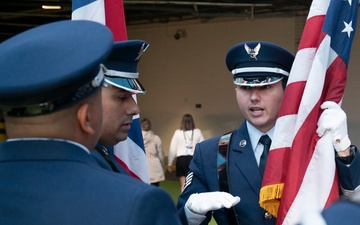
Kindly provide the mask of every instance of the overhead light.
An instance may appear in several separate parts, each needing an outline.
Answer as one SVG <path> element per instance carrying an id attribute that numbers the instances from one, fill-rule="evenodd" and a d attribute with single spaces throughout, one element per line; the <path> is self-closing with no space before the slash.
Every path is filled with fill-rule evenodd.
<path id="1" fill-rule="evenodd" d="M 42 5 L 42 9 L 53 10 L 60 9 L 63 7 L 59 6 L 54 6 L 46 5 Z"/>

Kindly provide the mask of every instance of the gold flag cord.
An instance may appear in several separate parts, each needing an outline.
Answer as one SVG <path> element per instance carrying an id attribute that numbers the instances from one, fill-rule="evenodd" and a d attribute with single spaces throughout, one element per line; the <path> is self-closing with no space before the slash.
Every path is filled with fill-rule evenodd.
<path id="1" fill-rule="evenodd" d="M 265 186 L 261 188 L 260 193 L 260 198 L 259 202 L 260 206 L 266 210 L 268 212 L 275 217 L 277 217 L 280 201 L 281 196 L 283 191 L 284 183 L 280 183 L 278 184 L 274 184 Z"/>

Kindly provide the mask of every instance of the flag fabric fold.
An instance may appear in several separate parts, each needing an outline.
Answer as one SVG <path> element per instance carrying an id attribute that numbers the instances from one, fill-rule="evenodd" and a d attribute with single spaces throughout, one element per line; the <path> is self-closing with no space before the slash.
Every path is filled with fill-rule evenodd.
<path id="1" fill-rule="evenodd" d="M 92 20 L 104 24 L 111 30 L 114 36 L 114 41 L 118 41 L 127 40 L 127 33 L 124 9 L 122 0 L 72 0 L 72 14 L 71 16 L 73 20 Z M 115 160 L 130 173 L 130 175 L 147 183 L 150 183 L 149 179 L 147 163 L 143 141 L 140 123 L 140 119 L 138 115 L 133 117 L 133 122 L 128 133 L 128 138 L 114 146 Z M 137 101 L 135 93 L 132 97 Z"/>
<path id="2" fill-rule="evenodd" d="M 275 126 L 274 136 L 266 167 L 260 194 L 260 205 L 277 218 L 277 225 L 283 224 L 290 225 L 296 224 L 304 210 L 320 210 L 339 198 L 339 185 L 336 170 L 334 150 L 329 132 L 319 138 L 316 132 L 317 123 L 322 111 L 319 106 L 326 101 L 333 101 L 340 104 L 342 99 L 346 83 L 347 70 L 352 42 L 354 37 L 358 11 L 358 0 L 313 0 L 298 49 L 288 81 L 278 119 Z"/>
<path id="3" fill-rule="evenodd" d="M 127 170 L 130 174 L 130 175 L 143 181 L 150 184 L 150 178 L 149 178 L 147 162 L 141 129 L 141 125 L 139 115 L 134 116 L 130 131 L 128 133 L 128 138 L 124 141 L 119 142 L 114 148 L 115 160 Z M 136 94 L 132 96 L 136 99 Z"/>

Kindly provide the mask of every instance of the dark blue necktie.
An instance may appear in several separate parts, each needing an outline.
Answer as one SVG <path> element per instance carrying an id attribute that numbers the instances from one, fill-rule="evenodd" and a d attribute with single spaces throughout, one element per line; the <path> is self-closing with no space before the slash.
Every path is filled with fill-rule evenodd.
<path id="1" fill-rule="evenodd" d="M 263 176 L 266 164 L 266 162 L 268 157 L 268 153 L 270 148 L 271 142 L 271 140 L 268 135 L 264 135 L 260 138 L 259 142 L 264 145 L 263 153 L 262 154 L 260 158 L 259 169 L 262 176 Z"/>

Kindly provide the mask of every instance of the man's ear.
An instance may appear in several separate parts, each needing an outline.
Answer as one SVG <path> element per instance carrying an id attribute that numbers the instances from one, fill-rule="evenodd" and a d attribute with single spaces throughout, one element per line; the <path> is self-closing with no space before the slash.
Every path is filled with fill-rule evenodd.
<path id="1" fill-rule="evenodd" d="M 95 131 L 90 121 L 90 108 L 88 103 L 85 103 L 80 105 L 77 111 L 77 118 L 80 125 L 80 126 L 84 132 L 90 135 L 94 135 L 95 133 Z"/>

